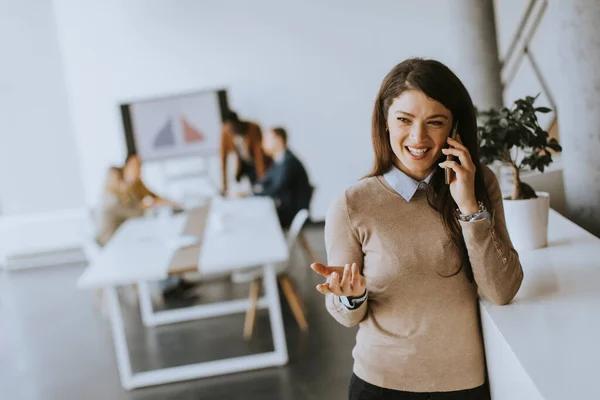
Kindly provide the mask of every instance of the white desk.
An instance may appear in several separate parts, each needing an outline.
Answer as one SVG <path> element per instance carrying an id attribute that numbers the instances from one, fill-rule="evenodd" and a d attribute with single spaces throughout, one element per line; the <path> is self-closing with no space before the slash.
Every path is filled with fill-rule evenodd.
<path id="1" fill-rule="evenodd" d="M 511 304 L 506 306 L 497 306 L 487 301 L 481 301 L 481 312 L 492 400 L 535 400 L 600 399 L 600 386 L 597 380 L 600 367 L 600 240 L 552 210 L 549 221 L 549 246 L 543 249 L 521 252 L 520 257 L 524 271 L 524 279 L 521 289 Z"/>
<path id="2" fill-rule="evenodd" d="M 286 261 L 289 255 L 286 241 L 278 221 L 273 201 L 268 198 L 251 198 L 242 200 L 227 201 L 215 198 L 211 204 L 200 252 L 199 263 L 199 273 L 206 274 L 222 273 L 264 264 L 264 285 L 265 297 L 259 301 L 259 307 L 268 308 L 273 333 L 274 351 L 265 353 L 137 373 L 132 373 L 121 312 L 116 291 L 116 286 L 137 283 L 139 287 L 141 313 L 146 325 L 154 325 L 184 321 L 245 311 L 249 304 L 249 300 L 237 300 L 168 311 L 154 312 L 146 283 L 166 278 L 175 250 L 167 245 L 168 239 L 181 235 L 187 220 L 187 213 L 164 219 L 136 219 L 126 222 L 117 232 L 98 257 L 84 272 L 78 282 L 80 288 L 105 287 L 108 297 L 113 336 L 121 382 L 124 388 L 128 389 L 286 364 L 288 357 L 277 286 L 275 263 Z"/>

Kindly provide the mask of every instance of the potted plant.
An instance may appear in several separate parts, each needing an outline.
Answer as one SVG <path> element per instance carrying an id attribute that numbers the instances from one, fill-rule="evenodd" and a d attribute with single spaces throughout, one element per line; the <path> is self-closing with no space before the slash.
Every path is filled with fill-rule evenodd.
<path id="1" fill-rule="evenodd" d="M 526 169 L 543 171 L 553 160 L 551 151 L 559 152 L 563 149 L 555 138 L 550 139 L 547 131 L 540 127 L 537 114 L 552 112 L 550 108 L 533 106 L 537 97 L 528 96 L 523 99 L 516 100 L 511 108 L 504 107 L 499 109 L 477 110 L 478 120 L 479 150 L 482 163 L 489 164 L 498 161 L 511 167 L 513 172 L 513 186 L 512 195 L 504 198 L 504 206 L 508 231 L 515 247 L 520 250 L 538 248 L 547 246 L 547 231 L 549 207 L 549 194 L 545 192 L 537 192 L 529 185 L 521 181 L 521 172 Z"/>

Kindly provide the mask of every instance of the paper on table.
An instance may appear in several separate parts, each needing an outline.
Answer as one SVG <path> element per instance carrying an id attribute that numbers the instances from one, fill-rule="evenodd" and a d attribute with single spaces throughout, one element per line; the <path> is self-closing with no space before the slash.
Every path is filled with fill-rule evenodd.
<path id="1" fill-rule="evenodd" d="M 175 250 L 187 247 L 192 246 L 198 243 L 198 238 L 194 236 L 190 235 L 181 235 L 183 236 L 174 237 L 167 239 L 165 244 L 170 248 Z"/>

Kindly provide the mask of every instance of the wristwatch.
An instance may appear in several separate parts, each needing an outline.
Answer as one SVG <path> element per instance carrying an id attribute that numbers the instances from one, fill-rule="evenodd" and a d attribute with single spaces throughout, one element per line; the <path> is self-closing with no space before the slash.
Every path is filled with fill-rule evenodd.
<path id="1" fill-rule="evenodd" d="M 484 213 L 487 211 L 483 203 L 484 202 L 478 201 L 478 207 L 479 207 L 478 211 L 472 214 L 462 214 L 458 208 L 456 209 L 456 213 L 459 220 L 465 222 L 471 222 L 477 219 Z"/>
<path id="2" fill-rule="evenodd" d="M 341 303 L 347 308 L 352 310 L 358 308 L 367 298 L 367 291 L 366 289 L 364 293 L 362 296 L 358 297 L 340 296 L 339 298 Z"/>

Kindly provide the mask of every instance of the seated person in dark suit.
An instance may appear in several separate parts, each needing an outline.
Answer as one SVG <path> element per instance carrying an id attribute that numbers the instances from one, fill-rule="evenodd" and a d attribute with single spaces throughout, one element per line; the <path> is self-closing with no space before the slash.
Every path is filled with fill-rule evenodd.
<path id="1" fill-rule="evenodd" d="M 302 209 L 309 209 L 313 189 L 310 183 L 306 170 L 299 160 L 287 147 L 287 134 L 284 128 L 276 127 L 265 133 L 262 142 L 263 149 L 266 155 L 272 158 L 273 162 L 263 178 L 259 180 L 257 184 L 253 186 L 253 194 L 259 196 L 268 196 L 274 199 L 281 225 L 285 228 L 289 227 L 296 213 Z"/>

